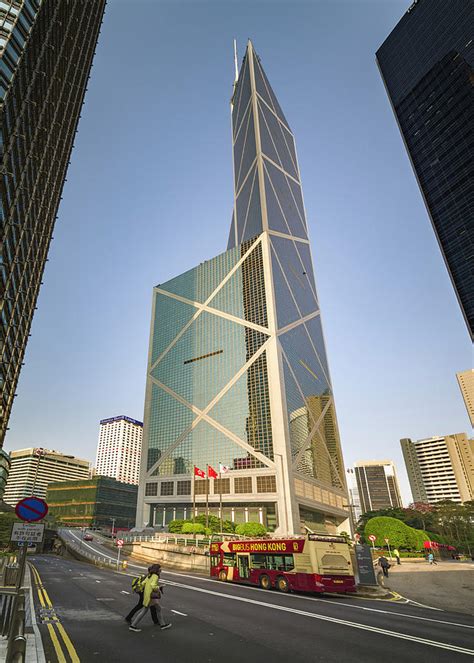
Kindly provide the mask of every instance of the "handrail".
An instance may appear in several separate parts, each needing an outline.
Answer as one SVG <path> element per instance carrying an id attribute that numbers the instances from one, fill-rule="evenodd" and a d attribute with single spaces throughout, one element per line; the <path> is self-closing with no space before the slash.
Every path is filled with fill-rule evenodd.
<path id="1" fill-rule="evenodd" d="M 23 588 L 2 588 L 0 594 L 3 598 L 0 619 L 1 635 L 8 635 L 8 643 L 7 648 L 6 663 L 24 663 L 26 650 L 25 621 L 25 594 Z"/>

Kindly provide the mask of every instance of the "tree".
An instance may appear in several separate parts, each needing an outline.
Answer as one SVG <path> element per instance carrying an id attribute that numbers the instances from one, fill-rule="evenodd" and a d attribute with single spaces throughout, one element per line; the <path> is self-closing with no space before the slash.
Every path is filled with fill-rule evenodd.
<path id="1" fill-rule="evenodd" d="M 261 524 L 256 522 L 249 522 L 245 523 L 242 523 L 236 526 L 236 533 L 240 535 L 247 536 L 261 536 L 265 535 L 267 531 L 265 527 Z"/>

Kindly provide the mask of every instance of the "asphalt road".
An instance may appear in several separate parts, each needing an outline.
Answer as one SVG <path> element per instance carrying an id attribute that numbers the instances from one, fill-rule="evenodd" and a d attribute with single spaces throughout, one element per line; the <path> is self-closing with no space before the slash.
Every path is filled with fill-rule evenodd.
<path id="1" fill-rule="evenodd" d="M 406 662 L 467 661 L 474 659 L 474 622 L 469 616 L 431 610 L 404 603 L 338 597 L 324 598 L 280 593 L 224 583 L 189 574 L 169 572 L 162 574 L 167 585 L 162 603 L 166 621 L 173 622 L 173 627 L 165 632 L 153 625 L 148 614 L 143 620 L 141 633 L 130 632 L 123 618 L 137 600 L 132 592 L 130 575 L 94 567 L 85 563 L 47 555 L 31 558 L 39 574 L 34 574 L 44 604 L 46 594 L 51 606 L 40 607 L 37 587 L 35 601 L 45 623 L 39 623 L 45 647 L 47 661 L 63 663 L 69 660 L 73 663 L 100 660 L 120 663 L 153 657 L 165 663 L 240 662 L 253 663 L 267 661 L 274 663 L 303 662 L 378 661 L 388 657 Z"/>

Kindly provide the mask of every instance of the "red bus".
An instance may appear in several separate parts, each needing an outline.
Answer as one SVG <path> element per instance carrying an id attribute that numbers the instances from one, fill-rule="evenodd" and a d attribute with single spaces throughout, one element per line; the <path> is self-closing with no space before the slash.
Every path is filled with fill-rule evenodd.
<path id="1" fill-rule="evenodd" d="M 306 592 L 332 592 L 343 593 L 356 591 L 355 581 L 349 546 L 344 537 L 333 535 L 325 535 L 309 534 L 307 538 L 280 539 L 238 540 L 210 543 L 210 575 L 220 580 L 260 586 L 265 589 L 275 588 L 282 592 L 287 592 L 292 590 Z"/>

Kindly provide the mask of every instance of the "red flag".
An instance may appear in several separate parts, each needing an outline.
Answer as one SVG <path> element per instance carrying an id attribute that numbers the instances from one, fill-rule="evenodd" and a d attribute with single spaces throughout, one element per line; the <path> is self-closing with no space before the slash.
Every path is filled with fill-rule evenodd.
<path id="1" fill-rule="evenodd" d="M 202 478 L 206 478 L 205 472 L 197 467 L 195 465 L 194 467 L 194 476 L 196 476 Z"/>
<path id="2" fill-rule="evenodd" d="M 211 467 L 213 466 L 208 465 L 207 468 L 207 473 L 209 478 L 218 478 L 218 473 Z"/>

